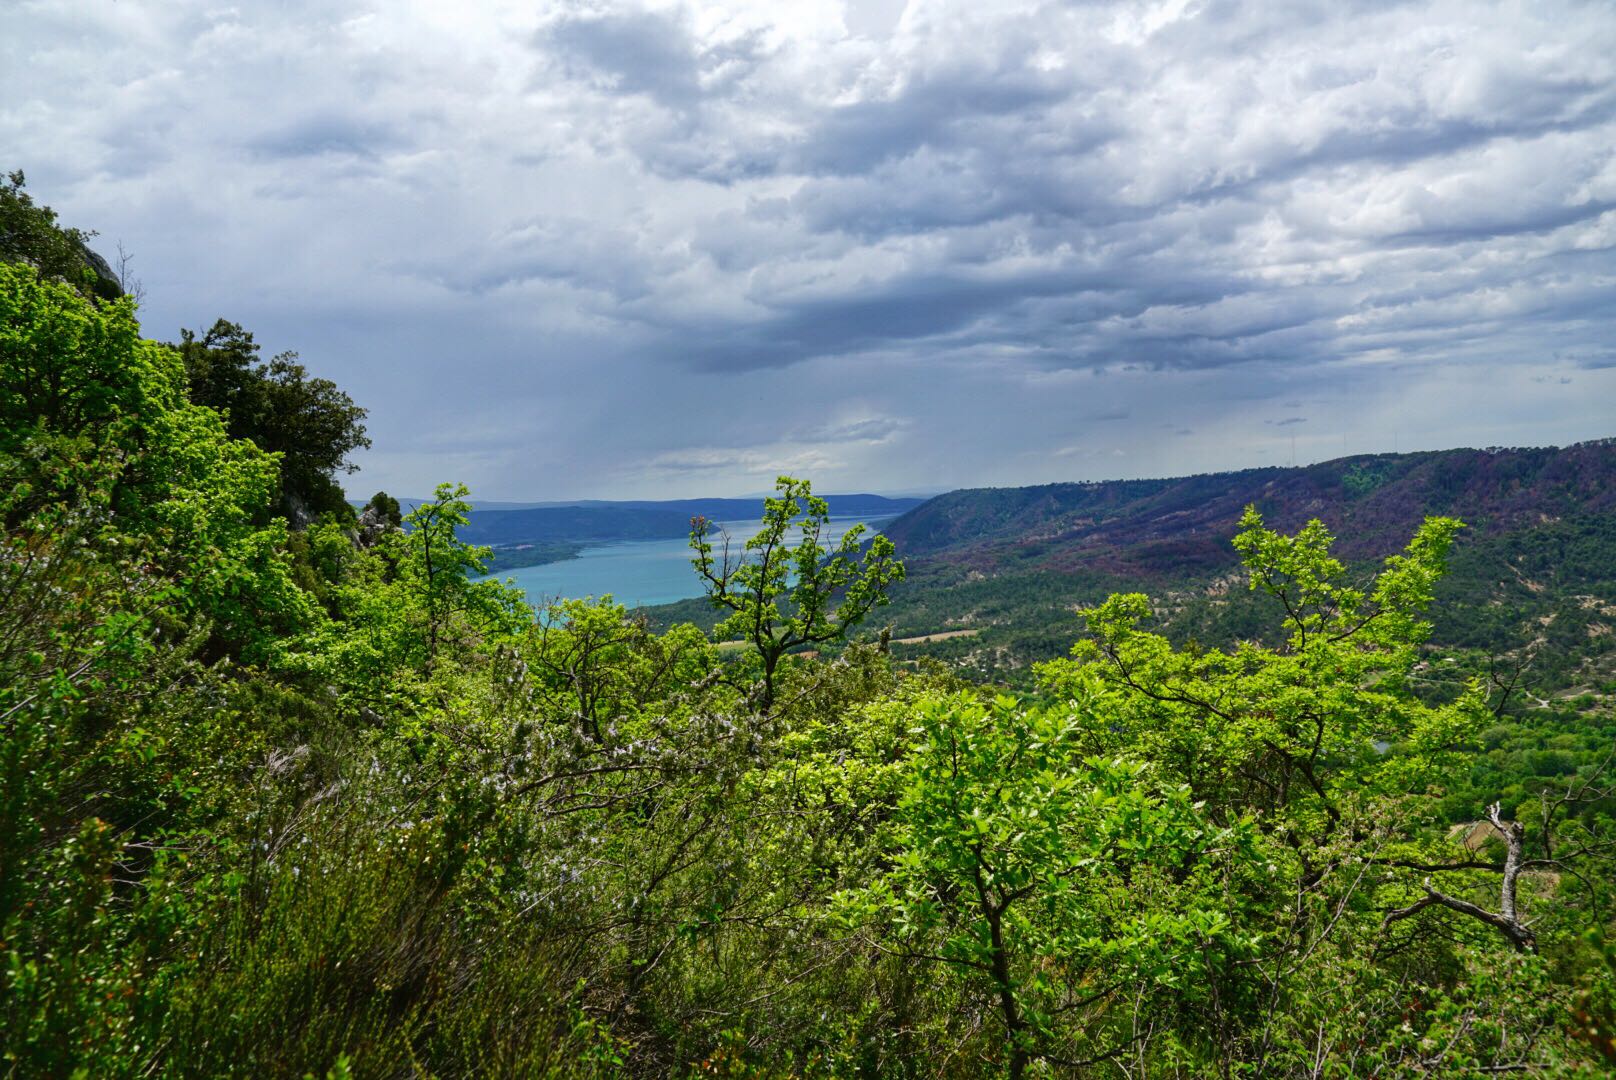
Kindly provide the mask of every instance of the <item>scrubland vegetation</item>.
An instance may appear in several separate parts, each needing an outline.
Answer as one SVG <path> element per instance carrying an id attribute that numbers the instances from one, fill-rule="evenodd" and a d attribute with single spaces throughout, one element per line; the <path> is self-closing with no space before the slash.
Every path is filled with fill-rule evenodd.
<path id="1" fill-rule="evenodd" d="M 483 555 L 460 539 L 467 492 L 449 484 L 402 521 L 384 496 L 359 515 L 329 497 L 364 414 L 290 362 L 262 364 L 234 327 L 171 348 L 142 338 L 133 303 L 21 248 L 0 267 L 0 1072 L 16 1076 L 1380 1076 L 1607 1075 L 1615 1066 L 1616 769 L 1608 698 L 1580 700 L 1543 747 L 1526 686 L 1471 661 L 1442 670 L 1427 618 L 1461 523 L 1432 516 L 1365 580 L 1335 558 L 1323 525 L 1273 531 L 1251 510 L 1231 537 L 1261 632 L 1223 637 L 1166 632 L 1146 596 L 1122 590 L 1063 623 L 1071 654 L 1039 665 L 1016 693 L 868 639 L 812 658 L 793 651 L 875 622 L 903 572 L 889 544 L 818 552 L 808 485 L 787 479 L 747 563 L 728 561 L 698 523 L 692 544 L 730 631 L 755 647 L 721 652 L 696 625 L 657 631 L 608 599 L 533 610 L 499 582 L 474 575 Z"/>

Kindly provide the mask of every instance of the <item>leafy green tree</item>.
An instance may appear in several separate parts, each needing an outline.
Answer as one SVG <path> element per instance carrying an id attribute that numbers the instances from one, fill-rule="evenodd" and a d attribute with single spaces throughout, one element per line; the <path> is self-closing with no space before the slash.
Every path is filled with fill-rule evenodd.
<path id="1" fill-rule="evenodd" d="M 847 531 L 832 549 L 820 544 L 830 516 L 827 502 L 811 493 L 810 482 L 783 476 L 776 481 L 777 496 L 766 498 L 761 530 L 744 544 L 743 551 L 732 551 L 727 534 L 714 540 L 712 523 L 703 517 L 693 518 L 689 544 L 696 554 L 692 562 L 704 583 L 708 600 L 714 608 L 731 612 L 713 631 L 718 638 L 747 640 L 757 651 L 763 670 L 762 706 L 767 710 L 774 702 L 776 671 L 782 657 L 794 647 L 840 641 L 876 607 L 888 603 L 890 589 L 905 576 L 890 538 L 876 536 L 860 561 L 858 553 L 865 526 L 857 525 Z M 792 548 L 788 534 L 795 521 L 799 530 L 798 543 Z"/>
<path id="2" fill-rule="evenodd" d="M 298 526 L 324 512 L 351 518 L 352 513 L 336 475 L 357 469 L 348 459 L 353 450 L 370 447 L 363 422 L 368 413 L 328 379 L 312 378 L 293 352 L 283 352 L 266 361 L 259 359 L 260 347 L 242 326 L 220 319 L 202 336 L 183 329 L 179 348 L 193 402 L 215 408 L 225 415 L 230 436 L 250 440 L 260 448 L 281 454 L 281 510 Z"/>
<path id="3" fill-rule="evenodd" d="M 367 503 L 363 510 L 372 512 L 378 524 L 397 528 L 402 526 L 402 513 L 398 500 L 384 491 L 378 491 Z"/>
<path id="4" fill-rule="evenodd" d="M 399 585 L 413 596 L 422 617 L 426 662 L 429 667 L 437 658 L 443 640 L 457 615 L 475 619 L 480 629 L 508 624 L 514 613 L 511 603 L 514 596 L 497 581 L 473 579 L 484 572 L 487 549 L 460 542 L 456 531 L 467 523 L 471 507 L 465 485 L 439 484 L 434 500 L 423 503 L 404 518 L 405 530 L 401 535 L 403 556 L 398 563 Z"/>
<path id="5" fill-rule="evenodd" d="M 134 449 L 146 424 L 183 404 L 183 390 L 176 383 L 174 362 L 162 347 L 141 339 L 131 303 L 122 301 L 96 307 L 66 285 L 41 276 L 31 267 L 18 264 L 0 264 L 0 427 L 0 453 L 19 455 L 24 444 L 46 434 L 69 439 L 85 438 L 96 443 L 116 442 L 122 449 Z"/>
<path id="6" fill-rule="evenodd" d="M 32 267 L 0 263 L 0 454 L 7 458 L 20 513 L 59 500 L 72 501 L 82 481 L 74 462 L 92 462 L 117 471 L 106 492 L 122 532 L 146 541 L 154 569 L 170 575 L 195 612 L 213 621 L 213 652 L 243 651 L 258 659 L 267 658 L 314 613 L 293 582 L 284 549 L 285 522 L 264 521 L 278 481 L 278 457 L 228 435 L 218 413 L 188 401 L 183 371 L 173 350 L 141 338 L 131 302 L 126 299 L 96 305 L 63 283 L 41 279 Z"/>
<path id="7" fill-rule="evenodd" d="M 974 987 L 977 997 L 995 1008 L 1004 1036 L 1002 1059 L 1011 1078 L 1020 1078 L 1035 1061 L 1068 1070 L 1099 1064 L 1128 1050 L 1138 1031 L 1154 1022 L 1143 1006 L 1163 987 L 1182 997 L 1196 997 L 1207 975 L 1249 957 L 1254 945 L 1240 925 L 1238 902 L 1226 885 L 1251 856 L 1253 839 L 1249 821 L 1218 828 L 1205 817 L 1183 785 L 1159 782 L 1145 764 L 1082 755 L 1080 747 L 1091 704 L 1031 710 L 1004 696 L 986 706 L 968 695 L 923 700 L 912 720 L 918 741 L 907 763 L 906 784 L 897 805 L 897 853 L 892 873 L 848 902 L 880 920 L 901 956 L 939 965 Z"/>
<path id="8" fill-rule="evenodd" d="M 1436 796 L 1462 772 L 1468 747 L 1492 719 L 1479 680 L 1444 699 L 1422 700 L 1413 681 L 1430 628 L 1424 618 L 1459 522 L 1432 517 L 1367 585 L 1356 585 L 1329 551 L 1332 537 L 1316 520 L 1292 538 L 1267 530 L 1256 511 L 1248 509 L 1235 542 L 1249 572 L 1251 589 L 1269 597 L 1280 609 L 1285 639 L 1274 648 L 1246 642 L 1226 650 L 1173 646 L 1164 636 L 1142 628 L 1154 611 L 1143 595 L 1123 594 L 1085 612 L 1090 636 L 1065 659 L 1040 667 L 1047 694 L 1099 704 L 1079 741 L 1086 752 L 1149 760 L 1164 778 L 1185 784 L 1210 821 L 1226 828 L 1249 818 L 1274 877 L 1247 908 L 1263 947 L 1247 973 L 1259 979 L 1256 994 L 1224 985 L 1218 997 L 1261 1004 L 1202 1018 L 1227 1058 L 1249 1062 L 1260 1074 L 1318 1053 L 1317 1032 L 1333 1030 L 1389 1055 L 1402 1053 L 1393 1032 L 1373 1024 L 1351 1031 L 1341 1004 L 1354 998 L 1390 1011 L 1396 984 L 1373 958 L 1384 949 L 1404 958 L 1405 978 L 1437 995 L 1458 966 L 1481 979 L 1499 945 L 1529 951 L 1561 915 L 1584 907 L 1590 863 L 1610 850 L 1565 808 L 1585 799 L 1609 798 L 1594 771 L 1546 806 L 1534 838 L 1490 808 L 1502 858 L 1454 842 L 1438 818 Z M 1499 1038 L 1482 1066 L 1514 1070 L 1535 1051 L 1529 1024 L 1504 1025 L 1519 1038 Z M 1533 869 L 1562 871 L 1560 904 L 1550 906 Z M 1543 902 L 1536 928 L 1525 908 Z M 1468 945 L 1456 953 L 1447 944 L 1455 935 Z M 1510 1003 L 1516 983 L 1498 983 Z M 1547 1017 L 1567 1006 L 1546 1001 Z"/>
<path id="9" fill-rule="evenodd" d="M 348 546 L 340 559 L 327 559 L 337 579 L 330 588 L 338 622 L 299 643 L 299 663 L 357 694 L 359 699 L 374 705 L 385 699 L 406 700 L 397 690 L 415 679 L 470 665 L 488 642 L 519 634 L 532 618 L 519 593 L 495 579 L 482 577 L 488 551 L 458 539 L 471 508 L 464 485 L 440 484 L 433 500 L 423 503 L 403 519 L 404 528 L 385 531 L 370 548 Z M 328 538 L 333 527 L 315 526 L 316 535 Z M 447 652 L 449 663 L 439 664 Z"/>
<path id="10" fill-rule="evenodd" d="M 564 600 L 551 604 L 526 632 L 523 653 L 532 672 L 536 701 L 551 719 L 565 718 L 576 724 L 594 744 L 603 744 L 610 725 L 662 704 L 671 695 L 706 675 L 712 663 L 712 645 L 698 628 L 684 623 L 659 636 L 650 632 L 643 618 L 635 617 L 608 595 L 596 601 Z"/>
<path id="11" fill-rule="evenodd" d="M 1450 519 L 1428 519 L 1402 554 L 1392 556 L 1368 590 L 1348 583 L 1344 566 L 1329 554 L 1331 536 L 1316 520 L 1292 538 L 1266 530 L 1255 510 L 1248 510 L 1235 541 L 1250 574 L 1250 588 L 1270 595 L 1280 607 L 1287 639 L 1276 648 L 1245 642 L 1229 650 L 1175 647 L 1163 636 L 1141 628 L 1153 611 L 1142 594 L 1120 594 L 1083 613 L 1091 636 L 1074 647 L 1072 659 L 1049 662 L 1038 669 L 1046 689 L 1057 694 L 1103 693 L 1113 703 L 1114 719 L 1088 735 L 1094 751 L 1137 754 L 1172 769 L 1218 815 L 1229 820 L 1254 811 L 1272 828 L 1292 830 L 1298 857 L 1311 875 L 1321 869 L 1310 853 L 1352 829 L 1356 816 L 1386 794 L 1422 791 L 1454 762 L 1453 750 L 1485 717 L 1484 696 L 1476 686 L 1447 704 L 1427 705 L 1414 696 L 1408 679 L 1431 627 L 1422 618 L 1460 522 Z M 1407 752 L 1385 753 L 1394 744 Z"/>

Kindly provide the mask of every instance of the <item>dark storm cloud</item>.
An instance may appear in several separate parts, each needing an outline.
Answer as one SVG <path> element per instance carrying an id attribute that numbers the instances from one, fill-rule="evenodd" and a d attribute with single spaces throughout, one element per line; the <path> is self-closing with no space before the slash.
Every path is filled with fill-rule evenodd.
<path id="1" fill-rule="evenodd" d="M 562 70 L 575 77 L 583 77 L 608 90 L 620 93 L 646 93 L 662 104 L 685 108 L 701 96 L 698 52 L 684 20 L 667 13 L 640 12 L 629 14 L 612 12 L 562 16 L 535 37 L 535 44 L 543 51 L 556 57 Z"/>
<path id="2" fill-rule="evenodd" d="M 599 69 L 608 54 L 624 74 L 608 91 L 642 93 L 684 112 L 678 123 L 657 123 L 657 107 L 625 124 L 621 147 L 655 173 L 676 173 L 692 142 L 702 147 L 690 176 L 707 177 L 715 161 L 752 161 L 751 174 L 794 178 L 790 195 L 757 208 L 753 244 L 741 256 L 726 235 L 707 242 L 715 263 L 737 273 L 790 267 L 805 242 L 842 243 L 840 261 L 888 264 L 886 272 L 848 275 L 847 288 L 750 290 L 747 317 L 712 320 L 650 302 L 623 312 L 699 340 L 667 351 L 705 371 L 784 367 L 809 359 L 932 344 L 964 335 L 1010 343 L 1042 363 L 1126 362 L 1163 370 L 1265 361 L 1330 362 L 1368 350 L 1401 350 L 1411 361 L 1441 349 L 1420 331 L 1447 326 L 1460 339 L 1477 318 L 1464 299 L 1521 289 L 1552 275 L 1557 252 L 1485 251 L 1466 266 L 1414 267 L 1418 255 L 1464 242 L 1536 237 L 1600 220 L 1614 205 L 1587 189 L 1611 164 L 1594 133 L 1610 134 L 1612 81 L 1596 64 L 1525 64 L 1482 49 L 1453 63 L 1454 84 L 1427 77 L 1421 65 L 1467 38 L 1470 27 L 1427 23 L 1405 7 L 1316 8 L 1305 21 L 1251 19 L 1240 9 L 1214 5 L 1159 32 L 1160 42 L 1094 45 L 1094 27 L 1055 7 L 976 28 L 939 49 L 848 68 L 853 85 L 885 74 L 895 88 L 814 107 L 771 83 L 768 69 L 722 93 L 697 93 L 697 63 L 686 26 L 658 13 L 560 22 L 546 43 L 572 42 Z M 1277 287 L 1251 234 L 1267 227 L 1314 280 Z M 1429 46 L 1390 57 L 1363 35 L 1373 17 L 1420 26 Z M 1570 321 L 1583 315 L 1574 289 L 1541 295 L 1526 318 Z M 1453 305 L 1397 312 L 1400 295 L 1464 292 Z M 1543 148 L 1565 171 L 1534 170 L 1528 161 Z M 1380 319 L 1378 333 L 1344 332 L 1340 324 Z M 1488 178 L 1521 170 L 1532 174 L 1526 188 Z M 1387 213 L 1365 213 L 1389 180 Z M 1284 102 L 1260 84 L 1267 78 L 1298 99 Z M 1585 259 L 1609 266 L 1608 245 Z"/>
<path id="3" fill-rule="evenodd" d="M 365 480 L 421 492 L 448 474 L 507 496 L 663 493 L 687 474 L 708 494 L 792 467 L 863 488 L 1029 480 L 1244 464 L 1315 439 L 1322 454 L 1416 427 L 1453 442 L 1558 441 L 1604 433 L 1615 407 L 1616 15 L 1602 3 L 1185 3 L 894 2 L 489 4 L 467 10 L 363 3 L 240 6 L 95 0 L 72 7 L 27 0 L 0 15 L 0 141 L 69 220 L 130 243 L 150 290 L 145 319 L 161 337 L 221 314 L 250 323 L 271 348 L 294 347 L 370 405 L 377 444 Z"/>
<path id="4" fill-rule="evenodd" d="M 1599 369 L 1616 368 L 1616 348 L 1600 347 L 1591 347 L 1568 353 L 1567 358 L 1573 361 L 1577 366 L 1592 369 Z"/>
<path id="5" fill-rule="evenodd" d="M 811 126 L 806 137 L 783 156 L 782 168 L 820 177 L 865 174 L 887 162 L 902 160 L 923 150 L 976 152 L 982 149 L 979 139 L 999 142 L 1003 127 L 1027 129 L 1044 116 L 1043 110 L 1066 100 L 1072 90 L 1055 79 L 1043 78 L 1025 68 L 1025 49 L 981 68 L 923 75 L 892 98 L 829 107 Z M 1097 138 L 1080 140 L 1085 149 L 1099 144 Z M 1072 133 L 1062 133 L 1063 140 L 1072 140 Z"/>
<path id="6" fill-rule="evenodd" d="M 252 153 L 272 158 L 298 158 L 334 154 L 374 159 L 389 151 L 400 149 L 408 144 L 402 132 L 387 124 L 366 122 L 354 117 L 337 114 L 319 114 L 297 119 L 289 124 L 253 136 L 245 143 Z"/>

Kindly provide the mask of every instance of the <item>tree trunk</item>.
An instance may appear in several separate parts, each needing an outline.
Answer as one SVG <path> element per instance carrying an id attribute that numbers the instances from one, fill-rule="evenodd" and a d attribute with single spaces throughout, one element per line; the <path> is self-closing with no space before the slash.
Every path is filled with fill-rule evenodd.
<path id="1" fill-rule="evenodd" d="M 1422 885 L 1426 895 L 1408 907 L 1388 912 L 1383 925 L 1409 917 L 1428 906 L 1440 905 L 1480 921 L 1500 931 L 1518 952 L 1534 952 L 1536 947 L 1535 934 L 1517 915 L 1517 883 L 1524 857 L 1524 828 L 1519 821 L 1504 822 L 1499 803 L 1488 806 L 1488 818 L 1504 839 L 1507 851 L 1502 880 L 1499 912 L 1493 913 L 1475 904 L 1450 896 L 1435 889 L 1427 876 Z"/>
<path id="2" fill-rule="evenodd" d="M 994 903 L 990 898 L 979 865 L 973 870 L 981 910 L 990 932 L 990 962 L 991 974 L 996 984 L 1001 1010 L 1007 1031 L 1009 1050 L 1008 1068 L 1010 1080 L 1022 1080 L 1029 1057 L 1023 1038 L 1025 1026 L 1015 997 L 1002 930 L 1003 905 Z"/>

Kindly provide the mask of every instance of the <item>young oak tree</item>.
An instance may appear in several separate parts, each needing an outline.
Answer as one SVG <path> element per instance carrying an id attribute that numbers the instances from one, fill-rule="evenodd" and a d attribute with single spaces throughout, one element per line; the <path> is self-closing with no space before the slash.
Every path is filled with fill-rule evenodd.
<path id="1" fill-rule="evenodd" d="M 221 318 L 204 335 L 185 329 L 178 347 L 192 402 L 220 410 L 232 438 L 249 439 L 261 449 L 281 453 L 280 511 L 294 527 L 301 527 L 322 514 L 335 514 L 345 519 L 353 516 L 337 476 L 358 469 L 348 458 L 354 451 L 371 446 L 363 423 L 368 413 L 330 380 L 311 376 L 293 352 L 284 352 L 264 360 L 250 330 Z"/>
<path id="2" fill-rule="evenodd" d="M 1253 1075 L 1308 1074 L 1325 1046 L 1375 1046 L 1374 1054 L 1396 1054 L 1395 1036 L 1350 1026 L 1397 1002 L 1371 1003 L 1390 957 L 1428 957 L 1405 971 L 1434 1002 L 1445 992 L 1443 964 L 1465 962 L 1479 980 L 1501 942 L 1517 954 L 1563 953 L 1578 910 L 1594 909 L 1615 843 L 1606 828 L 1580 821 L 1587 809 L 1614 794 L 1600 767 L 1571 779 L 1556 798 L 1544 794 L 1533 829 L 1491 805 L 1487 818 L 1504 850 L 1499 857 L 1456 841 L 1436 812 L 1436 796 L 1474 761 L 1466 751 L 1489 719 L 1484 686 L 1475 679 L 1453 700 L 1429 700 L 1412 683 L 1432 626 L 1425 619 L 1460 521 L 1428 517 L 1404 550 L 1361 585 L 1330 551 L 1332 536 L 1316 519 L 1292 537 L 1267 529 L 1257 509 L 1248 507 L 1234 543 L 1249 573 L 1250 589 L 1268 594 L 1281 609 L 1284 638 L 1270 646 L 1247 640 L 1227 649 L 1176 646 L 1147 626 L 1155 611 L 1144 594 L 1117 595 L 1084 613 L 1089 634 L 1069 658 L 1038 665 L 1041 688 L 1051 698 L 1094 703 L 1075 742 L 1083 754 L 1149 762 L 1162 780 L 1184 785 L 1208 822 L 1222 829 L 1252 821 L 1266 877 L 1246 882 L 1247 927 L 1260 935 L 1255 964 L 1205 972 L 1221 1008 L 1201 1013 L 1197 1025 L 1225 1060 L 1245 1061 Z M 1517 1016 L 1477 1048 L 1485 1073 L 1538 1069 L 1540 1022 Z M 1537 997 L 1498 985 L 1485 1008 L 1502 1014 Z M 1433 1046 L 1450 1038 L 1414 1027 Z M 1461 1023 L 1451 1039 L 1470 1038 Z"/>
<path id="3" fill-rule="evenodd" d="M 1244 922 L 1236 881 L 1260 858 L 1251 821 L 1215 826 L 1185 785 L 1166 779 L 1148 762 L 1083 754 L 1084 728 L 1108 720 L 1102 695 L 1040 709 L 1001 695 L 989 704 L 968 693 L 927 697 L 910 714 L 912 745 L 890 826 L 890 868 L 864 887 L 838 894 L 842 916 L 870 931 L 877 949 L 906 961 L 936 964 L 942 980 L 960 987 L 975 1014 L 996 1015 L 1003 1040 L 987 1052 L 1001 1061 L 1010 1080 L 1052 1069 L 1071 1076 L 1137 1048 L 1162 1011 L 1202 1004 L 1216 976 L 1249 963 L 1258 943 Z"/>
<path id="4" fill-rule="evenodd" d="M 461 664 L 475 643 L 521 632 L 532 615 L 519 593 L 497 580 L 483 576 L 489 549 L 469 545 L 457 536 L 472 508 L 464 484 L 439 484 L 433 498 L 402 518 L 402 527 L 380 530 L 360 553 L 340 572 L 331 592 L 339 618 L 324 639 L 312 643 L 311 664 L 362 702 L 378 702 L 412 681 Z M 315 537 L 343 536 L 335 523 L 312 526 Z"/>
<path id="5" fill-rule="evenodd" d="M 841 640 L 875 607 L 888 603 L 890 589 L 906 573 L 890 539 L 877 535 L 860 561 L 858 554 L 865 525 L 854 525 L 829 551 L 820 543 L 830 515 L 826 500 L 812 495 L 810 482 L 782 475 L 776 481 L 776 497 L 766 498 L 761 530 L 744 544 L 742 552 L 733 552 L 729 536 L 721 532 L 715 546 L 712 522 L 700 515 L 691 519 L 690 547 L 697 553 L 691 561 L 705 584 L 707 599 L 715 608 L 731 612 L 714 630 L 720 640 L 746 640 L 756 648 L 763 665 L 763 709 L 773 705 L 775 673 L 781 658 L 792 648 Z M 788 532 L 801 515 L 797 546 L 790 546 Z M 831 607 L 838 592 L 842 599 Z"/>

